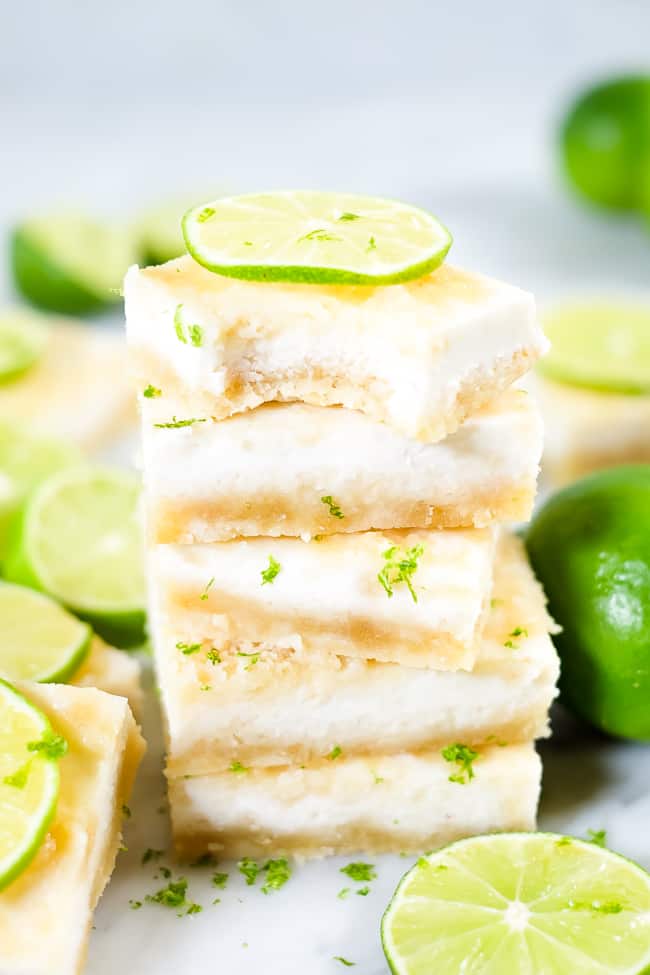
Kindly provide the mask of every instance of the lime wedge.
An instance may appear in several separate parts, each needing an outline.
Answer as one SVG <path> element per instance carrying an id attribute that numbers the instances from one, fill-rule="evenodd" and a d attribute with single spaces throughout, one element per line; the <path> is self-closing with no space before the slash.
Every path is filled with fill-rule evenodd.
<path id="1" fill-rule="evenodd" d="M 300 283 L 389 285 L 421 277 L 441 265 L 452 243 L 451 235 L 437 219 L 425 211 L 399 202 L 350 194 L 307 191 L 283 191 L 222 198 L 191 209 L 183 219 L 183 231 L 188 250 L 194 259 L 209 270 L 231 277 L 260 281 L 284 281 Z"/>
<path id="2" fill-rule="evenodd" d="M 544 319 L 545 331 L 552 345 L 550 353 L 543 359 L 538 367 L 541 373 L 563 383 L 605 391 L 633 394 L 650 393 L 650 305 L 627 302 L 592 301 L 566 303 L 547 313 Z"/>
<path id="3" fill-rule="evenodd" d="M 0 384 L 16 378 L 32 366 L 43 355 L 48 339 L 48 329 L 43 320 L 36 315 L 14 310 L 0 312 Z"/>
<path id="4" fill-rule="evenodd" d="M 108 227 L 77 213 L 59 213 L 32 220 L 21 225 L 14 230 L 11 242 L 11 260 L 15 284 L 24 297 L 38 307 L 62 313 L 81 315 L 100 311 L 119 301 L 123 276 L 128 267 L 137 261 L 137 252 L 132 234 L 126 230 Z"/>
<path id="5" fill-rule="evenodd" d="M 0 563 L 4 558 L 10 524 L 28 494 L 44 478 L 65 467 L 81 463 L 81 454 L 76 448 L 63 441 L 36 436 L 10 423 L 0 421 Z"/>
<path id="6" fill-rule="evenodd" d="M 30 749 L 30 745 L 54 740 L 52 729 L 45 715 L 8 684 L 0 679 L 0 890 L 12 882 L 28 865 L 42 844 L 55 811 L 59 790 L 59 772 L 57 759 L 50 757 L 51 748 Z"/>
<path id="7" fill-rule="evenodd" d="M 0 582 L 0 631 L 3 637 L 0 647 L 0 676 L 8 680 L 30 680 L 38 682 L 66 682 L 79 667 L 89 650 L 92 637 L 92 628 L 69 613 L 50 598 L 25 587 Z"/>
<path id="8" fill-rule="evenodd" d="M 97 632 L 109 642 L 122 647 L 134 646 L 144 641 L 145 606 L 141 532 L 137 511 L 140 491 L 138 481 L 126 473 L 102 468 L 73 468 L 59 472 L 43 482 L 30 497 L 12 531 L 5 569 L 6 579 L 46 592 L 67 606 L 70 610 L 91 623 Z"/>
<path id="9" fill-rule="evenodd" d="M 383 946 L 394 975 L 459 975 L 488 972 L 495 975 L 531 975 L 535 973 L 570 973 L 576 975 L 642 975 L 650 964 L 650 876 L 632 862 L 593 844 L 548 833 L 485 835 L 458 842 L 420 859 L 401 881 L 382 921 Z"/>

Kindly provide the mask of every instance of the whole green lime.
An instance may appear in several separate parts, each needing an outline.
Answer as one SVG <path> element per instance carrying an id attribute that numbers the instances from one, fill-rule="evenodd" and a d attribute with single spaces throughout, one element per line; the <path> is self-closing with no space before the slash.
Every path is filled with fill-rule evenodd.
<path id="1" fill-rule="evenodd" d="M 595 87 L 582 94 L 571 108 L 562 126 L 561 140 L 564 163 L 569 179 L 581 194 L 598 205 L 621 210 L 637 210 L 643 207 L 647 174 L 650 169 L 650 76 L 631 76 L 617 79 Z"/>
<path id="2" fill-rule="evenodd" d="M 525 537 L 532 565 L 547 593 L 550 612 L 563 629 L 554 639 L 561 658 L 561 693 L 563 702 L 574 712 L 606 733 L 633 739 L 650 740 L 650 464 L 617 468 L 591 475 L 552 496 L 536 515 Z"/>

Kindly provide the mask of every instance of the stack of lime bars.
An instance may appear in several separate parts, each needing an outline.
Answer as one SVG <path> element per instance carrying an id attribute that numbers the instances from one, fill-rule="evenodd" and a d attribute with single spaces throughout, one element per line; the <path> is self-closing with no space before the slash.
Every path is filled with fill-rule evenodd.
<path id="1" fill-rule="evenodd" d="M 150 622 L 168 742 L 167 772 L 176 849 L 184 856 L 219 850 L 230 857 L 278 853 L 312 856 L 348 851 L 406 851 L 427 849 L 468 834 L 533 827 L 541 779 L 534 739 L 545 734 L 558 671 L 543 593 L 533 577 L 520 541 L 497 525 L 528 518 L 534 496 L 543 432 L 530 398 L 514 385 L 545 349 L 531 296 L 519 289 L 443 263 L 452 238 L 424 211 L 392 202 L 330 193 L 271 193 L 219 200 L 188 212 L 183 226 L 191 255 L 154 268 L 129 270 L 125 286 L 128 337 L 141 391 Z"/>

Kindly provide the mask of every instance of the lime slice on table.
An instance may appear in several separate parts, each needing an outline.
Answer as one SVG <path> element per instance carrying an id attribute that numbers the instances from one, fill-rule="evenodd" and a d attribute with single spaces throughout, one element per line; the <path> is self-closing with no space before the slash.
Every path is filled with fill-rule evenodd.
<path id="1" fill-rule="evenodd" d="M 404 876 L 382 920 L 382 938 L 386 955 L 394 975 L 479 975 L 531 975 L 537 973 L 584 975 L 636 975 L 650 971 L 650 876 L 632 862 L 593 844 L 551 834 L 533 833 L 482 836 L 462 840 L 423 858 Z"/>
<path id="2" fill-rule="evenodd" d="M 0 313 L 0 384 L 18 377 L 32 366 L 42 355 L 46 347 L 49 335 L 48 328 L 39 316 L 16 310 L 8 310 Z"/>
<path id="3" fill-rule="evenodd" d="M 259 281 L 284 281 L 300 283 L 389 285 L 421 277 L 441 265 L 452 243 L 451 235 L 437 219 L 425 211 L 399 202 L 350 194 L 309 191 L 283 191 L 222 198 L 191 209 L 183 219 L 183 231 L 188 250 L 196 261 L 210 270 L 226 276 Z"/>
<path id="4" fill-rule="evenodd" d="M 6 579 L 46 592 L 66 605 L 70 610 L 91 623 L 96 631 L 109 642 L 122 647 L 136 646 L 144 641 L 145 605 L 141 530 L 138 517 L 139 485 L 136 479 L 124 472 L 100 468 L 76 468 L 62 471 L 43 482 L 30 497 L 12 531 L 5 569 Z"/>
<path id="5" fill-rule="evenodd" d="M 38 307 L 72 315 L 82 315 L 103 310 L 119 301 L 122 281 L 125 272 L 130 265 L 137 262 L 138 255 L 132 233 L 128 230 L 106 226 L 77 213 L 59 213 L 28 221 L 14 229 L 11 241 L 10 254 L 15 284 L 24 297 Z"/>
<path id="6" fill-rule="evenodd" d="M 11 521 L 29 493 L 43 479 L 64 467 L 81 463 L 81 454 L 78 449 L 63 441 L 38 436 L 0 419 L 0 563 L 4 558 L 8 533 Z"/>
<path id="7" fill-rule="evenodd" d="M 66 682 L 79 667 L 89 650 L 93 634 L 90 626 L 68 612 L 47 596 L 22 586 L 0 582 L 0 630 L 2 637 L 0 644 L 0 676 L 8 680 L 30 680 L 38 682 Z"/>
<path id="8" fill-rule="evenodd" d="M 606 391 L 631 394 L 650 393 L 650 304 L 626 302 L 591 301 L 562 304 L 544 316 L 544 327 L 551 344 L 551 350 L 538 367 L 541 373 L 559 382 Z"/>
<path id="9" fill-rule="evenodd" d="M 51 742 L 62 745 L 62 739 L 55 740 L 51 726 L 45 715 L 8 684 L 0 679 L 0 890 L 7 886 L 26 868 L 41 846 L 55 812 L 59 791 L 59 773 L 58 762 L 51 752 L 61 752 L 61 747 L 35 749 L 29 745 Z"/>

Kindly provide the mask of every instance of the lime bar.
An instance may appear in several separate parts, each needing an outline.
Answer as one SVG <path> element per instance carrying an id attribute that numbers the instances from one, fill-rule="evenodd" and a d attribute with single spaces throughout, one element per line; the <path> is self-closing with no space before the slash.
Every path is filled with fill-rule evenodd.
<path id="1" fill-rule="evenodd" d="M 175 844 L 181 855 L 198 856 L 209 850 L 227 857 L 283 855 L 314 857 L 365 850 L 414 852 L 429 849 L 469 834 L 493 830 L 533 828 L 539 791 L 541 766 L 532 744 L 486 747 L 475 761 L 475 777 L 466 783 L 449 779 L 454 769 L 439 750 L 364 757 L 346 757 L 344 749 L 337 758 L 304 767 L 298 765 L 251 769 L 238 774 L 232 768 L 212 775 L 171 777 L 169 783 Z"/>
<path id="2" fill-rule="evenodd" d="M 135 420 L 132 386 L 128 374 L 123 338 L 109 329 L 95 329 L 56 317 L 52 318 L 45 345 L 31 366 L 8 382 L 0 382 L 0 424 L 29 431 L 35 437 L 57 438 L 66 441 L 71 452 L 74 444 L 89 450 L 98 449 L 129 431 Z M 0 453 L 0 469 L 4 473 L 4 459 Z M 0 511 L 3 493 L 0 489 Z"/>
<path id="3" fill-rule="evenodd" d="M 437 219 L 423 210 L 394 201 L 343 193 L 308 191 L 283 191 L 222 198 L 193 208 L 183 218 L 183 232 L 189 253 L 203 266 L 222 275 L 250 280 L 321 284 L 392 284 L 421 277 L 441 264 L 452 243 L 451 235 Z"/>
<path id="4" fill-rule="evenodd" d="M 459 975 L 469 971 L 524 975 L 569 972 L 573 975 L 643 975 L 650 970 L 650 876 L 633 863 L 594 844 L 551 834 L 508 834 L 467 839 L 422 858 L 403 879 L 382 921 L 383 946 L 393 975 Z"/>
<path id="5" fill-rule="evenodd" d="M 155 542 L 215 542 L 243 536 L 310 535 L 359 532 L 372 528 L 432 527 L 439 528 L 483 526 L 495 521 L 525 521 L 531 514 L 542 447 L 542 423 L 532 398 L 522 390 L 510 390 L 441 443 L 426 444 L 407 438 L 384 424 L 376 423 L 362 413 L 296 403 L 267 405 L 217 423 L 201 424 L 193 430 L 158 428 L 155 423 L 169 412 L 169 397 L 142 399 L 144 468 L 148 528 Z"/>
<path id="6" fill-rule="evenodd" d="M 80 975 L 83 966 L 93 910 L 111 874 L 118 849 L 123 806 L 128 800 L 133 780 L 145 746 L 125 701 L 96 690 L 23 683 L 17 685 L 26 698 L 46 716 L 53 733 L 66 741 L 68 750 L 56 762 L 60 781 L 56 810 L 47 828 L 47 834 L 30 864 L 0 893 L 0 972 L 35 975 Z"/>
<path id="7" fill-rule="evenodd" d="M 522 742 L 548 734 L 547 712 L 554 695 L 559 663 L 548 633 L 553 628 L 545 609 L 544 597 L 528 566 L 519 539 L 506 535 L 500 543 L 495 568 L 494 605 L 490 610 L 473 672 L 448 673 L 349 658 L 347 642 L 341 639 L 338 654 L 293 651 L 221 652 L 217 661 L 211 643 L 184 654 L 178 646 L 177 622 L 165 623 L 152 605 L 151 631 L 168 735 L 168 770 L 171 775 L 204 774 L 226 769 L 236 760 L 247 768 L 318 763 L 331 753 L 332 742 L 340 743 L 345 756 L 373 753 L 379 741 L 385 755 L 443 746 L 452 741 L 473 743 Z M 516 652 L 506 645 L 524 619 L 527 633 L 518 638 Z"/>
<path id="8" fill-rule="evenodd" d="M 161 429 L 172 430 L 181 420 L 193 427 L 211 417 L 219 420 L 270 401 L 300 400 L 313 406 L 342 406 L 361 411 L 415 439 L 435 441 L 454 431 L 467 416 L 476 412 L 526 372 L 547 346 L 536 321 L 533 297 L 517 288 L 445 265 L 419 279 L 390 287 L 272 283 L 234 280 L 211 273 L 187 257 L 158 267 L 130 270 L 125 281 L 127 332 L 140 389 L 153 387 L 162 407 L 170 399 Z"/>

